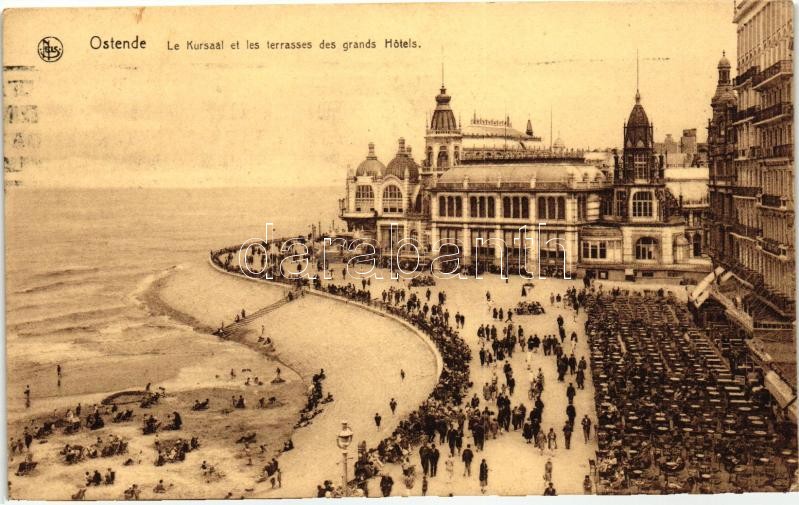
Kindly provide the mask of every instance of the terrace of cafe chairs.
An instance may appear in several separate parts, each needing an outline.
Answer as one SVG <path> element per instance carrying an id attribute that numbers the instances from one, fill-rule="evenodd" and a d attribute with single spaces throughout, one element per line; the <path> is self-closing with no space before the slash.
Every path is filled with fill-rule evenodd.
<path id="1" fill-rule="evenodd" d="M 589 297 L 586 307 L 589 313 L 588 331 L 592 348 L 591 369 L 595 384 L 598 419 L 597 434 L 599 449 L 597 456 L 604 471 L 601 479 L 607 489 L 617 492 L 620 485 L 646 490 L 673 491 L 695 483 L 701 489 L 722 482 L 752 490 L 775 488 L 788 485 L 791 465 L 796 461 L 795 450 L 781 448 L 769 412 L 751 401 L 748 387 L 736 378 L 706 332 L 693 326 L 689 312 L 668 297 L 625 293 L 615 296 Z M 658 452 L 658 464 L 646 466 L 641 450 Z M 769 466 L 778 467 L 780 479 L 763 470 Z M 720 450 L 724 456 L 718 462 L 715 454 Z M 623 474 L 625 483 L 613 482 Z"/>

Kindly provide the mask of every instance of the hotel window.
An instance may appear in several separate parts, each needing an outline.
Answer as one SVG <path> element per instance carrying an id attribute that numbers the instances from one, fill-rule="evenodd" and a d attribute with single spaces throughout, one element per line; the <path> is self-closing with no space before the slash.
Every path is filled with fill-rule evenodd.
<path id="1" fill-rule="evenodd" d="M 529 199 L 526 197 L 520 197 L 521 201 L 521 207 L 522 215 L 521 217 L 526 219 L 529 218 Z"/>
<path id="2" fill-rule="evenodd" d="M 565 256 L 565 238 L 562 234 L 562 232 L 552 231 L 543 231 L 540 233 L 539 254 L 541 260 L 557 260 L 562 261 Z"/>
<path id="3" fill-rule="evenodd" d="M 371 186 L 361 185 L 357 186 L 355 198 L 355 209 L 357 212 L 374 210 L 374 194 Z"/>
<path id="4" fill-rule="evenodd" d="M 478 215 L 478 209 L 477 198 L 475 197 L 470 197 L 470 217 L 477 217 Z"/>
<path id="5" fill-rule="evenodd" d="M 647 163 L 647 156 L 644 154 L 634 154 L 634 162 L 635 178 L 640 179 L 644 179 L 648 178 Z"/>
<path id="6" fill-rule="evenodd" d="M 383 211 L 389 213 L 399 213 L 403 212 L 402 192 L 397 186 L 389 185 L 384 189 L 383 196 Z"/>
<path id="7" fill-rule="evenodd" d="M 539 212 L 538 219 L 543 220 L 549 219 L 550 220 L 565 220 L 565 197 L 539 197 L 538 202 L 538 210 Z"/>
<path id="8" fill-rule="evenodd" d="M 460 236 L 462 232 L 460 229 L 454 228 L 440 228 L 439 233 L 440 246 L 439 251 L 443 254 L 453 254 L 460 253 Z"/>
<path id="9" fill-rule="evenodd" d="M 494 243 L 489 241 L 492 237 L 491 230 L 479 229 L 472 229 L 472 256 L 477 257 L 490 258 L 494 256 Z"/>
<path id="10" fill-rule="evenodd" d="M 458 217 L 462 217 L 463 211 L 462 206 L 463 208 L 462 199 L 459 195 L 458 197 L 455 197 L 455 216 Z"/>
<path id="11" fill-rule="evenodd" d="M 656 253 L 657 241 L 651 237 L 643 237 L 638 240 L 635 245 L 635 256 L 637 260 L 652 260 L 656 259 Z"/>
<path id="12" fill-rule="evenodd" d="M 487 213 L 489 218 L 494 218 L 495 216 L 495 201 L 494 197 L 488 197 L 488 213 Z"/>
<path id="13" fill-rule="evenodd" d="M 446 217 L 446 199 L 444 196 L 440 196 L 439 199 L 439 216 L 444 217 Z"/>
<path id="14" fill-rule="evenodd" d="M 503 238 L 508 256 L 515 256 L 517 257 L 521 255 L 524 247 L 523 238 L 518 229 L 514 230 L 503 230 Z"/>
<path id="15" fill-rule="evenodd" d="M 511 216 L 511 199 L 508 197 L 504 197 L 502 201 L 503 203 L 503 217 L 506 218 L 510 218 Z"/>
<path id="16" fill-rule="evenodd" d="M 652 217 L 653 213 L 653 205 L 651 192 L 645 191 L 634 193 L 632 203 L 633 207 L 632 212 L 633 217 Z"/>
<path id="17" fill-rule="evenodd" d="M 585 219 L 586 215 L 587 206 L 586 195 L 579 195 L 577 199 L 578 219 L 581 221 Z"/>
<path id="18" fill-rule="evenodd" d="M 586 242 L 582 242 L 583 248 L 582 254 L 584 259 L 607 259 L 607 249 L 605 241 L 595 242 Z"/>

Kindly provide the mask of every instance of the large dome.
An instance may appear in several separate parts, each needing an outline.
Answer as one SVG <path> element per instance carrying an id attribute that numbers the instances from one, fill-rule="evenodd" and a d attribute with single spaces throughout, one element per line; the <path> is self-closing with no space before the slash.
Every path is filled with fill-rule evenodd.
<path id="1" fill-rule="evenodd" d="M 389 162 L 384 172 L 386 176 L 392 175 L 400 179 L 404 179 L 406 170 L 407 169 L 409 181 L 414 182 L 418 181 L 419 177 L 419 168 L 411 156 L 410 148 L 406 149 L 404 138 L 400 138 L 398 151 L 394 159 Z"/>
<path id="2" fill-rule="evenodd" d="M 377 177 L 381 176 L 385 173 L 386 167 L 377 158 L 374 151 L 374 144 L 369 142 L 369 151 L 366 159 L 357 167 L 356 176 L 364 176 Z"/>

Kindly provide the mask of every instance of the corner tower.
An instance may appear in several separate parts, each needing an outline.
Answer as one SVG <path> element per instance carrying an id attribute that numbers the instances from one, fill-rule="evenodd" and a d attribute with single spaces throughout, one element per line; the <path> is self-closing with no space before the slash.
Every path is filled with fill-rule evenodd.
<path id="1" fill-rule="evenodd" d="M 456 121 L 454 113 L 450 105 L 451 98 L 447 93 L 443 82 L 439 93 L 436 97 L 436 107 L 432 115 L 429 126 L 426 131 L 425 142 L 424 170 L 438 174 L 460 164 L 462 150 L 462 136 L 460 127 Z"/>

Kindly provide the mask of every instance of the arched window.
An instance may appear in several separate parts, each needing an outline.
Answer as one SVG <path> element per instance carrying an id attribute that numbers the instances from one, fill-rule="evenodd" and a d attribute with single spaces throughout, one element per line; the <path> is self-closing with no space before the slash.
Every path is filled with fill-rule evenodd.
<path id="1" fill-rule="evenodd" d="M 538 219 L 546 219 L 547 214 L 546 209 L 547 211 L 546 204 L 546 198 L 542 197 L 538 197 Z"/>
<path id="2" fill-rule="evenodd" d="M 449 159 L 447 151 L 445 146 L 441 146 L 439 150 L 437 164 L 438 168 L 449 168 Z"/>
<path id="3" fill-rule="evenodd" d="M 470 217 L 478 217 L 478 209 L 477 198 L 475 197 L 470 197 Z"/>
<path id="4" fill-rule="evenodd" d="M 460 159 L 459 146 L 455 145 L 457 146 L 454 146 L 454 165 L 458 165 L 460 161 Z"/>
<path id="5" fill-rule="evenodd" d="M 494 197 L 488 197 L 488 210 L 487 214 L 489 218 L 494 218 L 495 216 L 495 201 Z"/>
<path id="6" fill-rule="evenodd" d="M 403 212 L 402 192 L 396 185 L 390 185 L 385 187 L 383 194 L 383 211 L 391 213 L 399 213 Z"/>
<path id="7" fill-rule="evenodd" d="M 557 200 L 557 219 L 560 220 L 565 220 L 565 198 L 563 197 L 558 197 Z"/>
<path id="8" fill-rule="evenodd" d="M 510 218 L 511 216 L 511 211 L 510 198 L 508 197 L 503 197 L 502 203 L 503 209 L 503 217 L 506 218 Z"/>
<path id="9" fill-rule="evenodd" d="M 367 185 L 360 185 L 356 187 L 355 204 L 355 210 L 358 212 L 362 212 L 374 210 L 374 195 L 372 187 Z"/>
<path id="10" fill-rule="evenodd" d="M 423 194 L 419 193 L 416 198 L 414 207 L 414 211 L 418 213 L 422 213 L 422 195 Z"/>
<path id="11" fill-rule="evenodd" d="M 515 218 L 519 218 L 521 214 L 520 205 L 520 201 L 519 197 L 514 197 L 512 201 L 513 204 L 512 215 Z"/>
<path id="12" fill-rule="evenodd" d="M 692 243 L 693 249 L 693 256 L 698 257 L 702 255 L 702 238 L 701 233 L 694 234 Z"/>
<path id="13" fill-rule="evenodd" d="M 651 237 L 643 237 L 638 240 L 635 245 L 635 256 L 637 260 L 655 260 L 656 258 L 657 240 Z"/>
<path id="14" fill-rule="evenodd" d="M 548 200 L 547 210 L 548 210 L 547 214 L 547 218 L 550 219 L 555 219 L 556 217 L 556 199 L 553 197 L 549 197 Z"/>
<path id="15" fill-rule="evenodd" d="M 460 196 L 456 197 L 455 198 L 455 216 L 458 217 L 462 217 L 462 199 Z"/>
<path id="16" fill-rule="evenodd" d="M 653 201 L 651 192 L 647 191 L 641 191 L 633 194 L 632 203 L 633 207 L 632 212 L 633 217 L 652 217 L 653 213 Z"/>
<path id="17" fill-rule="evenodd" d="M 432 146 L 428 146 L 426 152 L 426 158 L 427 164 L 428 166 L 432 166 L 433 162 L 433 148 Z"/>
<path id="18" fill-rule="evenodd" d="M 529 218 L 529 199 L 526 197 L 521 197 L 521 204 L 522 218 Z"/>
<path id="19" fill-rule="evenodd" d="M 446 198 L 443 196 L 439 196 L 439 202 L 438 200 L 439 210 L 439 216 L 445 217 L 446 215 Z"/>
<path id="20" fill-rule="evenodd" d="M 448 197 L 447 198 L 447 215 L 451 217 L 455 216 L 455 205 L 454 198 L 450 196 Z"/>

